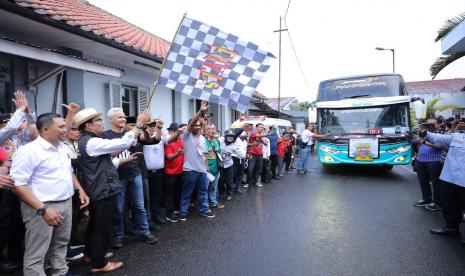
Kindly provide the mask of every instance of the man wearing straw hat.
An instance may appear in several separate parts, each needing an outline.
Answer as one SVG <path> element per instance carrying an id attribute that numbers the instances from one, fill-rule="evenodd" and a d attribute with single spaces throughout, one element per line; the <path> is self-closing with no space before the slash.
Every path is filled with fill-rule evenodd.
<path id="1" fill-rule="evenodd" d="M 110 248 L 113 232 L 112 221 L 117 210 L 116 202 L 118 190 L 120 185 L 119 179 L 116 167 L 112 163 L 111 153 L 119 152 L 125 150 L 134 144 L 143 126 L 148 119 L 148 109 L 137 117 L 137 123 L 135 128 L 131 131 L 126 132 L 122 138 L 113 139 L 109 140 L 100 138 L 104 130 L 104 125 L 101 113 L 92 108 L 87 108 L 78 112 L 74 118 L 74 122 L 79 128 L 83 137 L 79 140 L 78 147 L 81 154 L 79 158 L 79 165 L 82 176 L 82 183 L 84 188 L 91 199 L 90 210 L 90 219 L 86 236 L 86 244 L 85 253 L 87 257 L 86 259 L 91 262 L 91 272 L 96 273 L 113 271 L 119 269 L 123 266 L 123 262 L 109 262 L 106 260 L 114 255 L 106 252 Z"/>

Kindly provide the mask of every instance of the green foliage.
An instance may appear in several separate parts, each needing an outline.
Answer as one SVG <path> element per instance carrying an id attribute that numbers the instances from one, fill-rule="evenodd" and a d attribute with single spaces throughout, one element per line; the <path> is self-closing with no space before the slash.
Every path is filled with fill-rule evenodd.
<path id="1" fill-rule="evenodd" d="M 447 20 L 446 21 L 443 26 L 442 26 L 438 32 L 438 34 L 434 41 L 437 42 L 443 38 L 451 31 L 457 26 L 464 20 L 465 20 L 465 13 L 461 13 L 463 14 L 460 14 Z"/>
<path id="2" fill-rule="evenodd" d="M 440 100 L 441 102 L 441 98 L 435 98 L 428 102 L 427 105 L 426 117 L 429 118 L 435 118 L 435 116 L 436 112 L 441 111 L 458 108 L 460 107 L 456 105 L 437 105 Z"/>
<path id="3" fill-rule="evenodd" d="M 430 74 L 433 80 L 438 75 L 440 71 L 441 71 L 451 63 L 459 59 L 465 55 L 465 52 L 458 52 L 444 55 L 436 59 L 435 63 L 430 67 Z M 465 13 L 463 13 L 458 15 L 447 20 L 438 32 L 436 39 L 435 37 L 435 43 L 442 39 L 446 36 L 456 27 L 465 20 Z"/>

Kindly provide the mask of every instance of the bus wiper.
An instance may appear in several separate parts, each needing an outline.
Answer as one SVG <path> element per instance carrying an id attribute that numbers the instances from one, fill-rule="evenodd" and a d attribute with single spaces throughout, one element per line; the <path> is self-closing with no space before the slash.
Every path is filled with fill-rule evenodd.
<path id="1" fill-rule="evenodd" d="M 361 98 L 368 97 L 372 97 L 369 95 L 352 95 L 354 96 L 345 97 L 346 99 Z"/>
<path id="2" fill-rule="evenodd" d="M 337 141 L 342 138 L 344 137 L 342 136 L 338 136 L 336 137 L 329 142 L 332 143 L 333 143 Z"/>

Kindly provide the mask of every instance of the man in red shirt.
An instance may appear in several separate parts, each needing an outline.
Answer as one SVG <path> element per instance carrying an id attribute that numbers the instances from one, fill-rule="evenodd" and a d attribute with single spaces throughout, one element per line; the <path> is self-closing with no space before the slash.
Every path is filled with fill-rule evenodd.
<path id="1" fill-rule="evenodd" d="M 258 176 L 261 175 L 262 166 L 263 160 L 262 137 L 266 137 L 266 133 L 264 130 L 264 125 L 259 122 L 256 126 L 256 131 L 251 133 L 250 136 L 248 146 L 248 159 L 249 157 L 248 165 L 247 184 L 243 185 L 246 188 L 253 184 L 258 186 L 262 186 L 261 184 L 257 185 L 258 180 Z"/>
<path id="2" fill-rule="evenodd" d="M 178 222 L 179 218 L 175 212 L 179 208 L 181 192 L 182 178 L 184 159 L 183 140 L 182 142 L 181 135 L 182 131 L 177 123 L 171 123 L 168 129 L 170 136 L 177 136 L 169 143 L 164 146 L 165 165 L 164 170 L 165 174 L 164 181 L 164 205 L 166 209 L 167 215 L 166 219 L 172 222 Z"/>

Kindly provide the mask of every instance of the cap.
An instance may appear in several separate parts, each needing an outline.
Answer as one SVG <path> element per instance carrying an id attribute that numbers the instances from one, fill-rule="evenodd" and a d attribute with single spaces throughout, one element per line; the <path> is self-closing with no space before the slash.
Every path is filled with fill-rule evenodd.
<path id="1" fill-rule="evenodd" d="M 86 108 L 76 113 L 76 114 L 73 118 L 73 120 L 76 126 L 78 127 L 82 124 L 94 118 L 102 115 L 102 113 L 101 112 L 97 112 L 94 108 Z"/>
<path id="2" fill-rule="evenodd" d="M 158 119 L 152 118 L 150 120 L 146 122 L 146 125 L 150 125 L 155 123 L 159 120 Z"/>
<path id="3" fill-rule="evenodd" d="M 234 132 L 233 131 L 228 129 L 228 131 L 227 129 L 224 133 L 224 136 L 234 136 Z"/>
<path id="4" fill-rule="evenodd" d="M 179 129 L 179 125 L 178 124 L 173 122 L 174 123 L 171 123 L 167 129 L 168 130 L 174 130 L 172 131 L 177 130 Z"/>

